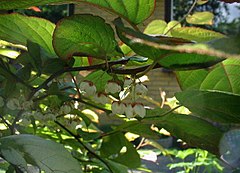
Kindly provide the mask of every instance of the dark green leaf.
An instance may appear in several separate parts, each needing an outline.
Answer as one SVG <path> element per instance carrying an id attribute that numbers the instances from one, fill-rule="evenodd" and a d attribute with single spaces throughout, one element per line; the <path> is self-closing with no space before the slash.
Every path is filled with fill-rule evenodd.
<path id="1" fill-rule="evenodd" d="M 103 141 L 102 146 L 100 150 L 102 158 L 103 157 L 110 158 L 114 161 L 122 164 L 129 167 L 130 168 L 135 168 L 139 166 L 140 166 L 140 159 L 139 155 L 136 150 L 133 146 L 125 137 L 122 133 L 117 133 L 104 137 L 103 136 Z M 131 162 L 128 161 L 131 160 Z"/>
<path id="2" fill-rule="evenodd" d="M 52 74 L 58 71 L 63 70 L 66 64 L 65 61 L 61 60 L 63 59 L 57 58 L 51 58 L 53 59 L 48 59 L 48 60 L 44 62 L 42 69 L 42 73 L 51 74 Z"/>
<path id="3" fill-rule="evenodd" d="M 219 145 L 220 149 L 220 154 L 222 159 L 226 162 L 233 167 L 239 167 L 240 163 L 240 150 L 239 146 L 240 140 L 240 131 L 239 129 L 235 129 L 235 130 L 228 131 L 228 132 L 224 134 L 221 140 Z"/>
<path id="4" fill-rule="evenodd" d="M 216 91 L 205 91 L 189 90 L 185 90 L 187 91 L 180 92 L 175 94 L 176 97 L 180 104 L 186 107 L 194 114 L 203 118 L 210 120 L 214 122 L 229 123 L 240 123 L 240 96 L 229 93 L 227 93 Z"/>
<path id="5" fill-rule="evenodd" d="M 118 163 L 111 160 L 106 160 L 111 169 L 114 173 L 128 173 L 128 167 L 127 167 L 123 165 Z"/>
<path id="6" fill-rule="evenodd" d="M 31 67 L 32 66 L 29 65 L 25 66 L 19 69 L 16 74 L 18 77 L 25 81 L 29 80 L 31 76 Z"/>
<path id="7" fill-rule="evenodd" d="M 204 149 L 206 149 L 211 152 L 217 154 L 219 149 L 215 146 L 218 146 L 219 141 L 222 135 L 221 131 L 208 122 L 199 118 L 189 115 L 170 113 L 164 116 L 161 116 L 167 112 L 162 109 L 158 108 L 156 109 L 147 111 L 147 117 L 142 121 L 145 123 L 152 123 L 160 127 L 162 127 L 171 133 L 171 135 L 176 136 L 176 137 L 181 139 L 186 142 L 187 142 L 188 145 L 198 147 Z"/>
<path id="8" fill-rule="evenodd" d="M 55 25 L 49 21 L 40 18 L 24 16 L 16 13 L 5 15 L 0 15 L 0 39 L 13 43 L 18 44 L 27 45 L 27 40 L 31 40 L 30 41 L 38 44 L 50 54 L 55 56 L 55 53 L 52 46 L 52 36 Z"/>
<path id="9" fill-rule="evenodd" d="M 41 56 L 41 47 L 39 45 L 28 40 L 27 41 L 27 46 L 29 54 L 31 57 L 29 61 L 31 61 L 32 66 L 36 69 L 39 74 L 41 74 L 42 61 Z"/>
<path id="10" fill-rule="evenodd" d="M 170 54 L 170 55 L 160 60 L 159 59 L 159 64 L 166 68 L 172 69 L 175 70 L 182 70 L 199 69 L 209 67 L 216 64 L 217 63 L 223 61 L 224 59 L 219 58 L 211 56 L 205 55 L 194 54 L 188 53 L 173 53 L 175 54 Z"/>
<path id="11" fill-rule="evenodd" d="M 218 40 L 211 43 L 205 44 L 197 44 L 185 39 L 173 37 L 160 36 L 154 37 L 136 31 L 130 28 L 124 27 L 122 22 L 119 18 L 114 21 L 114 23 L 116 26 L 117 33 L 120 39 L 126 44 L 135 52 L 140 55 L 153 59 L 158 59 L 162 56 L 173 52 L 173 51 L 177 52 L 186 53 L 194 53 L 204 55 L 214 56 L 223 58 L 236 57 L 236 58 L 240 57 L 238 50 L 239 43 L 235 42 L 229 45 L 234 46 L 234 48 L 227 49 L 223 48 L 224 45 L 231 41 L 231 39 L 227 38 L 223 40 Z M 221 46 L 217 46 L 217 41 L 222 41 Z"/>
<path id="12" fill-rule="evenodd" d="M 1 146 L 0 151 L 1 155 L 10 163 L 19 167 L 23 171 L 27 171 L 27 164 L 31 164 L 31 165 L 39 167 L 43 171 L 47 173 L 60 173 L 58 172 L 67 173 L 78 173 L 82 172 L 81 168 L 79 164 L 63 146 L 52 141 L 43 139 L 39 137 L 31 135 L 15 135 L 1 138 L 0 141 Z"/>
<path id="13" fill-rule="evenodd" d="M 82 15 L 75 15 L 65 18 L 58 23 L 56 28 L 54 32 L 53 42 L 55 50 L 59 57 L 63 59 L 68 59 L 75 55 L 80 55 L 84 56 L 85 55 L 105 59 L 110 56 L 119 55 L 121 54 L 115 50 L 117 50 L 117 42 L 114 36 L 114 32 L 110 25 L 105 23 L 105 22 L 102 18 L 88 14 L 84 14 Z"/>

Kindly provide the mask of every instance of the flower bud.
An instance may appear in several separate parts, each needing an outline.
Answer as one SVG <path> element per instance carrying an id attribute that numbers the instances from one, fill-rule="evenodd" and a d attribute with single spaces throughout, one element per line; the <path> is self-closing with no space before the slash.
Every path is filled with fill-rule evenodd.
<path id="1" fill-rule="evenodd" d="M 148 91 L 147 87 L 144 85 L 140 83 L 138 83 L 137 85 L 136 83 L 135 90 L 136 95 L 146 95 Z"/>
<path id="2" fill-rule="evenodd" d="M 127 118 L 133 118 L 134 116 L 134 111 L 132 105 L 133 104 L 127 104 L 125 110 L 125 114 Z"/>
<path id="3" fill-rule="evenodd" d="M 106 93 L 110 93 L 114 94 L 120 92 L 121 91 L 121 87 L 117 82 L 113 81 L 108 81 L 105 87 L 105 91 Z"/>
<path id="4" fill-rule="evenodd" d="M 146 114 L 146 109 L 145 109 L 143 104 L 141 103 L 135 103 L 133 106 L 133 108 L 134 112 L 140 116 L 142 118 L 144 118 Z"/>
<path id="5" fill-rule="evenodd" d="M 124 114 L 126 106 L 124 103 L 115 101 L 116 102 L 113 102 L 111 106 L 112 110 L 112 113 L 115 114 Z"/>
<path id="6" fill-rule="evenodd" d="M 95 102 L 98 103 L 104 104 L 109 103 L 110 100 L 109 99 L 107 96 L 107 94 L 100 92 L 101 93 L 97 93 L 97 95 L 95 97 Z"/>
<path id="7" fill-rule="evenodd" d="M 81 82 L 79 89 L 80 89 L 83 94 L 83 95 L 88 97 L 90 96 L 94 96 L 96 94 L 96 90 L 97 90 L 95 85 L 90 81 L 85 81 Z"/>
<path id="8" fill-rule="evenodd" d="M 7 107 L 12 110 L 15 110 L 20 108 L 20 104 L 18 99 L 14 98 L 10 99 L 7 103 Z"/>

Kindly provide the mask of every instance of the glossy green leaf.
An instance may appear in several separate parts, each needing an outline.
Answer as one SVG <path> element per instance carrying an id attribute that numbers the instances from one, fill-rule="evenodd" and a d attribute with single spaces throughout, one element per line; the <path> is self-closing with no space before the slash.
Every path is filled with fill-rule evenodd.
<path id="1" fill-rule="evenodd" d="M 85 55 L 103 59 L 105 59 L 110 56 L 119 55 L 121 54 L 117 50 L 117 42 L 114 36 L 114 32 L 110 25 L 105 23 L 103 19 L 99 17 L 87 14 L 81 15 L 75 15 L 65 18 L 56 24 L 57 26 L 54 32 L 53 41 L 54 48 L 59 57 L 66 59 L 70 58 L 74 55 Z"/>
<path id="2" fill-rule="evenodd" d="M 174 28 L 171 32 L 171 33 L 173 37 L 184 38 L 184 39 L 193 40 L 197 42 L 205 42 L 210 41 L 215 39 L 219 39 L 225 37 L 223 34 L 213 31 L 201 28 L 193 27 L 183 27 L 179 28 Z"/>
<path id="3" fill-rule="evenodd" d="M 170 113 L 164 116 L 161 116 L 166 113 L 166 111 L 162 109 L 158 108 L 156 109 L 147 111 L 147 115 L 145 119 L 142 121 L 145 123 L 151 123 L 157 125 L 158 127 L 166 129 L 168 131 L 174 136 L 181 139 L 187 143 L 188 145 L 198 147 L 204 149 L 206 149 L 211 152 L 217 154 L 219 149 L 215 146 L 218 146 L 219 141 L 222 135 L 222 132 L 207 121 L 201 119 L 194 116 L 180 114 Z"/>
<path id="4" fill-rule="evenodd" d="M 189 89 L 198 89 L 207 90 L 205 89 L 212 90 L 216 90 L 230 92 L 236 94 L 240 94 L 240 84 L 239 80 L 240 76 L 239 71 L 238 73 L 240 66 L 240 60 L 238 59 L 228 59 L 220 63 L 215 67 L 209 70 L 185 71 L 177 72 L 177 78 L 180 86 L 182 90 Z"/>
<path id="5" fill-rule="evenodd" d="M 103 138 L 103 142 L 100 150 L 101 154 L 102 157 L 109 158 L 114 161 L 122 164 L 129 167 L 130 168 L 135 168 L 139 166 L 140 166 L 140 159 L 139 155 L 134 147 L 125 137 L 122 133 L 117 133 L 104 137 Z M 128 161 L 131 160 L 131 162 Z"/>
<path id="6" fill-rule="evenodd" d="M 27 40 L 31 40 L 30 41 L 38 44 L 50 54 L 55 56 L 55 53 L 52 46 L 52 36 L 55 25 L 49 21 L 40 18 L 24 16 L 19 14 L 14 13 L 12 14 L 4 15 L 0 15 L 0 39 L 13 43 L 18 44 L 27 45 Z"/>
<path id="7" fill-rule="evenodd" d="M 227 123 L 240 123 L 240 113 L 239 115 L 240 107 L 240 96 L 229 93 L 227 93 L 216 91 L 205 91 L 189 90 L 185 90 L 187 91 L 180 92 L 175 94 L 176 97 L 180 104 L 186 107 L 194 114 L 200 117 L 210 120 L 214 122 Z"/>
<path id="8" fill-rule="evenodd" d="M 211 56 L 187 53 L 173 53 L 175 54 L 171 54 L 168 56 L 159 60 L 159 64 L 163 66 L 165 68 L 176 70 L 182 70 L 199 69 L 209 67 L 218 63 L 224 60 L 224 59 L 219 58 Z"/>
<path id="9" fill-rule="evenodd" d="M 191 24 L 204 25 L 211 25 L 213 24 L 213 20 L 214 16 L 213 13 L 205 11 L 203 12 L 195 12 L 194 14 L 187 16 L 186 21 Z"/>
<path id="10" fill-rule="evenodd" d="M 149 17 L 152 13 L 155 7 L 155 0 L 121 0 L 122 1 L 116 0 L 103 0 L 99 1 L 93 0 L 81 0 L 81 2 L 86 2 L 102 8 L 104 8 L 119 15 L 123 17 L 129 21 L 134 24 L 138 24 L 142 22 Z M 80 1 L 78 0 L 41 0 L 43 1 L 35 0 L 30 1 L 28 0 L 1 0 L 0 5 L 0 10 L 7 10 L 21 8 L 26 8 L 32 6 L 36 6 L 53 3 L 77 3 Z"/>
<path id="11" fill-rule="evenodd" d="M 80 165 L 63 146 L 52 141 L 43 139 L 39 137 L 31 135 L 15 135 L 1 138 L 0 141 L 1 146 L 0 151 L 1 155 L 10 163 L 17 166 L 24 172 L 28 172 L 27 164 L 31 164 L 31 165 L 39 167 L 43 171 L 47 173 L 60 173 L 58 172 L 67 173 L 78 173 L 82 172 Z"/>
<path id="12" fill-rule="evenodd" d="M 240 163 L 240 150 L 239 146 L 240 140 L 240 131 L 239 129 L 235 129 L 230 131 L 229 131 L 224 134 L 221 140 L 219 145 L 221 158 L 226 162 L 233 167 L 239 167 Z"/>
<path id="13" fill-rule="evenodd" d="M 118 163 L 111 160 L 106 160 L 109 166 L 114 173 L 128 173 L 128 167 L 127 167 L 123 165 Z"/>

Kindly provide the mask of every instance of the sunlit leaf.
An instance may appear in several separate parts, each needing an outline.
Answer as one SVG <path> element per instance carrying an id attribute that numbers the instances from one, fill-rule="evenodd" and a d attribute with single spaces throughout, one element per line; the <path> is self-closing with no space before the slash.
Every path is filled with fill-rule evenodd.
<path id="1" fill-rule="evenodd" d="M 119 55 L 121 54 L 117 50 L 117 43 L 115 39 L 113 30 L 110 25 L 105 23 L 103 19 L 99 17 L 87 14 L 82 15 L 75 15 L 65 18 L 56 24 L 57 26 L 54 32 L 53 42 L 55 50 L 59 57 L 66 59 L 70 58 L 74 55 L 90 56 L 98 58 L 105 59 L 110 56 Z"/>
<path id="2" fill-rule="evenodd" d="M 197 3 L 198 5 L 202 5 L 208 2 L 208 0 L 198 0 Z"/>
<path id="3" fill-rule="evenodd" d="M 164 31 L 167 26 L 167 23 L 165 21 L 161 20 L 154 20 L 148 24 L 144 31 L 145 34 L 153 35 L 160 34 L 164 34 Z"/>
<path id="4" fill-rule="evenodd" d="M 214 16 L 213 13 L 205 11 L 203 12 L 195 12 L 194 14 L 187 16 L 186 21 L 191 24 L 204 25 L 211 25 L 213 24 L 213 20 Z"/>
<path id="5" fill-rule="evenodd" d="M 2 48 L 0 48 L 0 55 L 6 56 L 6 57 L 14 59 L 19 56 L 20 53 L 18 51 L 10 49 Z"/>
<path id="6" fill-rule="evenodd" d="M 12 14 L 4 15 L 0 15 L 0 39 L 16 44 L 21 44 L 26 46 L 27 44 L 27 40 L 31 40 L 30 41 L 38 44 L 50 54 L 55 56 L 55 53 L 52 46 L 52 36 L 55 25 L 49 21 L 40 18 L 24 16 L 19 14 L 14 13 Z"/>

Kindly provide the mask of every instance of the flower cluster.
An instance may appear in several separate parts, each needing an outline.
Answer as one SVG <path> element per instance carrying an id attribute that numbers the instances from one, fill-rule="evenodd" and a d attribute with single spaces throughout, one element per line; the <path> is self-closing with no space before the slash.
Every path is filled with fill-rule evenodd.
<path id="1" fill-rule="evenodd" d="M 105 92 L 97 92 L 97 89 L 95 85 L 90 81 L 85 81 L 81 82 L 80 87 L 80 92 L 85 96 L 92 97 L 96 103 L 104 104 L 109 103 L 111 102 L 109 95 L 112 94 L 117 94 L 121 95 L 123 93 L 127 91 L 128 92 L 127 96 L 129 94 L 130 90 L 130 88 L 134 87 L 134 97 L 137 97 L 146 95 L 148 90 L 146 86 L 141 83 L 136 83 L 135 85 L 134 81 L 128 78 L 124 80 L 123 89 L 123 91 L 119 81 L 110 80 L 106 83 L 105 88 Z M 146 114 L 146 111 L 143 104 L 141 103 L 135 102 L 135 100 L 129 103 L 124 103 L 123 100 L 126 97 L 120 98 L 120 100 L 116 99 L 114 99 L 111 104 L 112 109 L 112 113 L 115 114 L 126 115 L 127 118 L 132 118 L 136 116 L 137 115 L 143 118 Z"/>

